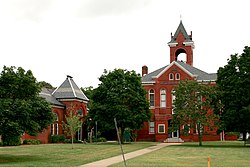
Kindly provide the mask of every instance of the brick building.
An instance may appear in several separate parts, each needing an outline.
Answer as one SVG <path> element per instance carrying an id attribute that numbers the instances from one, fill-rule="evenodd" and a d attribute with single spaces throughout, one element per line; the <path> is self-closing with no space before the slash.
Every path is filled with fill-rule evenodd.
<path id="1" fill-rule="evenodd" d="M 188 136 L 182 136 L 181 134 L 182 126 L 178 131 L 174 132 L 169 132 L 169 127 L 172 117 L 172 106 L 174 98 L 175 98 L 172 93 L 175 86 L 182 80 L 194 80 L 198 82 L 212 86 L 216 84 L 217 74 L 215 73 L 210 74 L 203 71 L 193 66 L 193 55 L 194 43 L 192 37 L 192 33 L 188 35 L 183 25 L 182 21 L 180 21 L 179 25 L 174 35 L 173 36 L 171 32 L 171 39 L 168 45 L 170 48 L 170 64 L 160 68 L 152 72 L 148 73 L 148 67 L 143 65 L 142 70 L 142 83 L 148 93 L 148 98 L 150 103 L 150 107 L 152 114 L 151 122 L 145 123 L 144 128 L 138 132 L 138 140 L 164 141 L 171 142 L 192 141 L 198 141 L 198 134 L 196 134 L 195 130 L 191 129 Z M 214 130 L 204 127 L 204 131 L 203 140 L 220 140 L 220 135 L 216 134 L 216 129 Z M 185 55 L 187 61 L 181 61 L 177 58 L 180 54 Z"/>
<path id="2" fill-rule="evenodd" d="M 31 136 L 27 134 L 23 134 L 25 135 L 22 137 L 23 140 L 28 139 L 37 139 L 41 141 L 41 143 L 49 143 L 49 136 L 52 135 L 62 135 L 63 133 L 62 124 L 63 120 L 65 123 L 65 116 L 69 111 L 69 109 L 74 109 L 79 114 L 83 116 L 87 116 L 87 104 L 89 100 L 81 90 L 76 84 L 71 76 L 67 76 L 66 80 L 57 88 L 55 90 L 51 90 L 46 88 L 43 88 L 40 94 L 40 96 L 45 98 L 51 105 L 52 107 L 52 111 L 55 115 L 56 119 L 57 120 L 41 133 L 40 133 L 36 136 Z M 83 125 L 80 130 L 76 135 L 76 139 L 79 140 L 83 140 L 87 138 L 86 133 L 86 129 Z"/>

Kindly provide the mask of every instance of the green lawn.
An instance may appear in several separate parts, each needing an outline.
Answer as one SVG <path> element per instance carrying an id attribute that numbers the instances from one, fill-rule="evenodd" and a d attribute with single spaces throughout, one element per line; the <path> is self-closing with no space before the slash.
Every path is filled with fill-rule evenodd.
<path id="1" fill-rule="evenodd" d="M 207 160 L 210 155 L 211 159 L 211 167 L 250 167 L 250 146 L 244 147 L 243 142 L 235 141 L 233 142 L 203 142 L 203 146 L 201 147 L 198 146 L 198 143 L 184 143 L 181 145 L 169 146 L 156 151 L 133 159 L 127 160 L 127 166 L 130 167 L 183 167 L 181 166 L 190 167 L 207 167 Z M 124 166 L 122 162 L 116 165 L 112 165 L 112 167 L 120 167 Z"/>
<path id="2" fill-rule="evenodd" d="M 121 154 L 120 147 L 117 143 L 106 143 L 104 144 L 74 144 L 74 149 L 71 149 L 71 144 L 49 144 L 33 145 L 29 145 L 10 147 L 0 147 L 0 166 L 23 167 L 32 167 L 36 166 L 43 167 L 65 167 L 82 165 L 91 162 L 111 157 L 117 155 Z M 130 152 L 157 144 L 152 142 L 136 142 L 138 143 L 123 144 L 124 152 Z"/>

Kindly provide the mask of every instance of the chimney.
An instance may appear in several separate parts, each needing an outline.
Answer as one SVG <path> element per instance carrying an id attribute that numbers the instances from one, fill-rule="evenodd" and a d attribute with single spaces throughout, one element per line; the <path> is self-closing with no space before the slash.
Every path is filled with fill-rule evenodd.
<path id="1" fill-rule="evenodd" d="M 148 68 L 145 64 L 143 67 L 142 65 L 142 76 L 146 75 L 147 73 L 148 75 Z"/>

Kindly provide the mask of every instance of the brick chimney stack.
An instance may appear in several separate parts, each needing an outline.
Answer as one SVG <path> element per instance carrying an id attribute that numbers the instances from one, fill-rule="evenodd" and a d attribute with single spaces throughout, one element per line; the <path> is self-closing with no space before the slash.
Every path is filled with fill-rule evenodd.
<path id="1" fill-rule="evenodd" d="M 145 64 L 143 67 L 142 65 L 142 76 L 146 75 L 147 73 L 148 75 L 148 68 Z"/>

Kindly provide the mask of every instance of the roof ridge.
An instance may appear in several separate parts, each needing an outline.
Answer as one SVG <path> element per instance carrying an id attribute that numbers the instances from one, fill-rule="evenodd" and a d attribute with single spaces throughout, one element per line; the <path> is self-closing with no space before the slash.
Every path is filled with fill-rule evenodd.
<path id="1" fill-rule="evenodd" d="M 74 95 L 74 97 L 77 97 L 74 89 L 70 79 L 72 78 L 68 77 L 67 78 L 69 82 Z"/>

